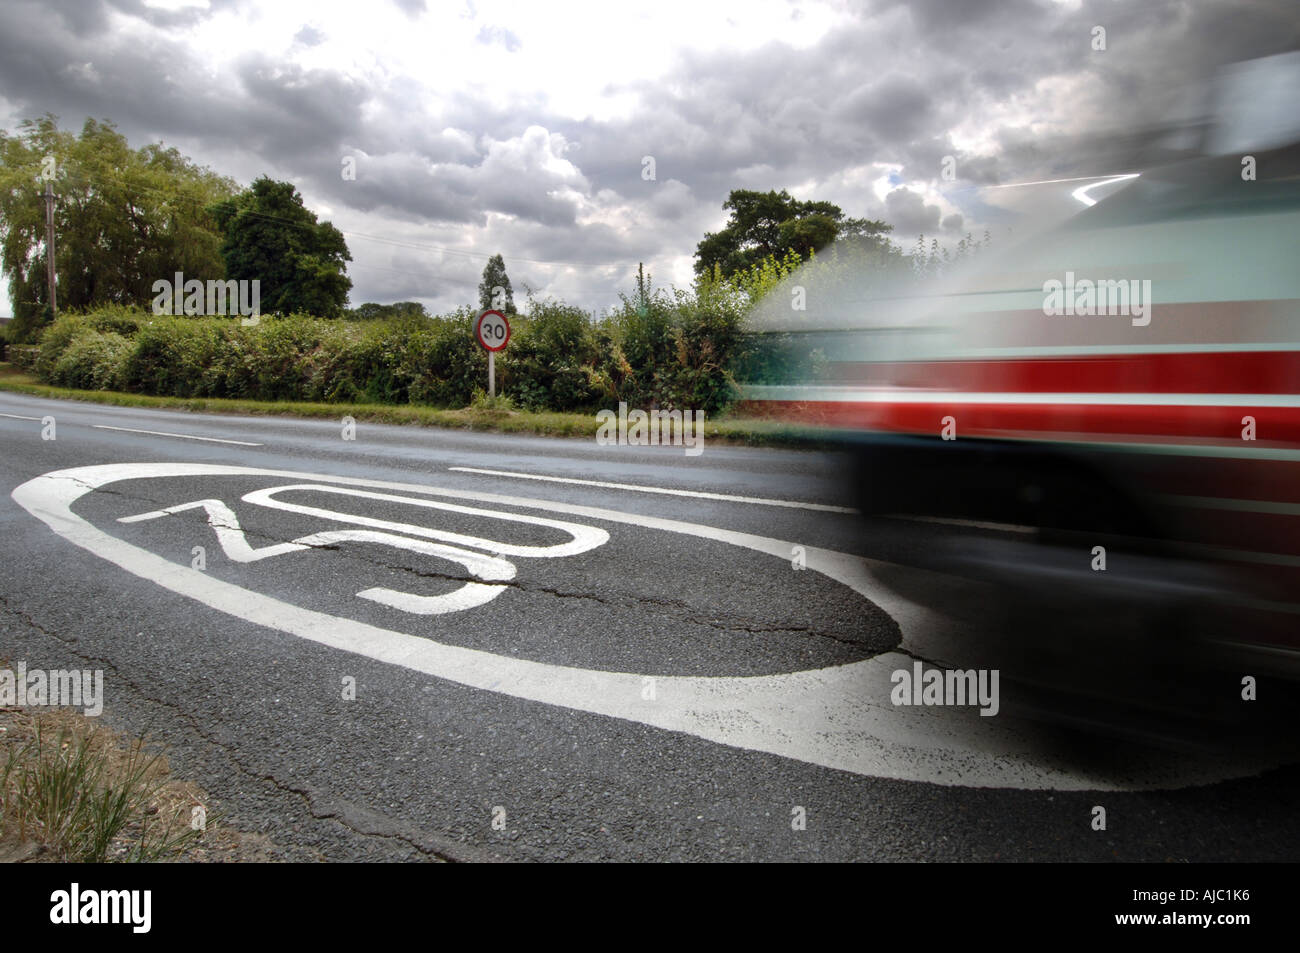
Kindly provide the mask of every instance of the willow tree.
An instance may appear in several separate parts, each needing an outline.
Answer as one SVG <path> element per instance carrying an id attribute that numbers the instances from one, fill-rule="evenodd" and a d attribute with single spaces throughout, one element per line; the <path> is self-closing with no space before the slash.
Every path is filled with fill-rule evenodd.
<path id="1" fill-rule="evenodd" d="M 40 119 L 23 121 L 15 135 L 0 131 L 0 269 L 6 277 L 15 317 L 13 332 L 15 340 L 31 339 L 50 314 L 46 270 L 44 186 L 48 180 L 56 196 L 54 212 L 58 305 L 64 309 L 110 303 L 145 306 L 152 298 L 152 283 L 179 273 L 204 281 L 224 278 L 220 232 L 207 208 L 236 193 L 236 184 L 158 142 L 133 150 L 111 123 L 87 119 L 79 135 L 58 128 L 57 117 L 48 114 Z"/>

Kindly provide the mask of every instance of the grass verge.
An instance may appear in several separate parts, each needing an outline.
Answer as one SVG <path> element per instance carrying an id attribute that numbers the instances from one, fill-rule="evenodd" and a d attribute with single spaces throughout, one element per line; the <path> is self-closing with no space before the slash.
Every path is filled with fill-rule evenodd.
<path id="1" fill-rule="evenodd" d="M 42 384 L 31 372 L 10 363 L 0 362 L 0 390 L 51 398 L 76 400 L 117 406 L 183 410 L 200 413 L 340 419 L 345 415 L 361 421 L 467 430 L 593 438 L 599 425 L 595 415 L 567 413 L 522 411 L 485 400 L 465 409 L 439 409 L 416 405 L 399 405 L 261 401 L 237 399 L 162 397 L 121 392 L 71 389 Z M 714 442 L 755 446 L 781 446 L 803 448 L 830 446 L 828 438 L 816 431 L 777 421 L 743 417 L 723 417 L 705 420 L 705 445 Z"/>
<path id="2" fill-rule="evenodd" d="M 10 858 L 99 863 L 114 861 L 157 861 L 178 857 L 204 834 L 190 824 L 194 796 L 186 785 L 170 780 L 165 758 L 146 749 L 143 739 L 130 741 L 70 710 L 60 709 L 35 712 L 6 710 L 3 722 L 3 751 L 0 755 L 0 846 Z"/>
<path id="3" fill-rule="evenodd" d="M 143 737 L 130 738 L 71 708 L 0 707 L 0 862 L 125 862 L 265 860 L 274 847 L 265 836 L 233 830 L 207 807 L 212 800 L 199 786 L 172 776 L 167 759 Z M 203 824 L 196 824 L 196 807 L 204 809 Z"/>

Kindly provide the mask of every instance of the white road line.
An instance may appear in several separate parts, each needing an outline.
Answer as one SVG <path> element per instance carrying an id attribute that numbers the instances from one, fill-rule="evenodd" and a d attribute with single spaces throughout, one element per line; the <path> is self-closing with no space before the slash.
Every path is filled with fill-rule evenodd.
<path id="1" fill-rule="evenodd" d="M 851 514 L 858 514 L 857 509 L 831 505 L 714 493 L 591 480 L 468 467 L 449 467 L 450 471 L 463 472 L 578 485 L 716 500 Z"/>
<path id="2" fill-rule="evenodd" d="M 846 664 L 766 676 L 655 676 L 657 694 L 648 699 L 643 692 L 645 676 L 540 662 L 437 641 L 445 626 L 434 615 L 421 636 L 308 609 L 250 590 L 150 552 L 104 532 L 71 510 L 78 498 L 121 480 L 179 477 L 261 477 L 313 481 L 559 513 L 726 543 L 787 562 L 792 543 L 720 528 L 574 504 L 384 481 L 235 466 L 173 463 L 104 465 L 52 471 L 13 489 L 12 499 L 60 536 L 135 575 L 233 617 L 343 651 L 479 689 L 678 732 L 744 750 L 759 751 L 856 774 L 957 786 L 1081 790 L 1166 789 L 1252 775 L 1285 761 L 1244 754 L 1215 759 L 1145 752 L 1115 779 L 1052 756 L 1008 720 L 981 717 L 968 707 L 891 706 L 892 671 L 912 668 L 913 657 L 896 651 Z M 923 608 L 897 597 L 874 581 L 870 560 L 808 546 L 806 568 L 840 583 L 893 614 L 906 634 Z"/>
<path id="3" fill-rule="evenodd" d="M 434 539 L 488 551 L 496 555 L 541 558 L 553 558 L 577 555 L 603 545 L 609 538 L 608 532 L 600 528 L 539 517 L 485 510 L 440 502 L 319 484 L 296 484 L 276 486 L 246 494 L 241 498 L 247 502 L 291 512 Z M 547 527 L 567 533 L 572 537 L 570 542 L 546 546 L 516 545 L 455 533 L 285 502 L 275 499 L 276 494 L 292 491 L 312 491 L 394 502 L 511 522 Z"/>
<path id="4" fill-rule="evenodd" d="M 0 413 L 0 417 L 32 421 L 40 422 L 42 418 L 20 415 L 4 413 Z"/>
<path id="5" fill-rule="evenodd" d="M 255 447 L 263 446 L 263 444 L 236 440 L 189 435 L 169 432 L 161 432 L 141 429 L 117 427 L 106 425 L 91 425 L 96 429 L 101 429 L 162 436 L 244 446 Z"/>
<path id="6" fill-rule="evenodd" d="M 205 499 L 117 519 L 123 523 L 143 522 L 198 508 L 204 509 L 225 555 L 234 562 L 248 563 L 316 547 L 334 546 L 342 542 L 358 542 L 387 545 L 457 562 L 480 579 L 509 581 L 516 576 L 514 564 L 495 557 L 393 534 L 368 530 L 345 530 L 320 532 L 285 543 L 258 548 L 250 546 L 235 513 L 221 500 Z M 423 596 L 382 588 L 371 588 L 358 592 L 357 596 L 414 614 L 431 615 L 460 611 L 485 604 L 502 593 L 503 586 L 469 582 L 454 592 L 438 596 Z M 409 525 L 406 530 L 417 535 L 423 530 Z M 487 541 L 481 541 L 484 549 L 491 546 Z"/>

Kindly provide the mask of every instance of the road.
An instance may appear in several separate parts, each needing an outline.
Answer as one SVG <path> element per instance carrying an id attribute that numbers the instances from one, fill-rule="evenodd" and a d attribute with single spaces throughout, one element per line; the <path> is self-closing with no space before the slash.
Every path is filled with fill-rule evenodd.
<path id="1" fill-rule="evenodd" d="M 905 571 L 862 558 L 864 531 L 834 453 L 712 446 L 691 457 L 678 448 L 599 447 L 594 440 L 535 438 L 358 423 L 351 434 L 337 421 L 233 417 L 109 407 L 0 394 L 0 559 L 0 657 L 33 667 L 104 669 L 107 723 L 164 740 L 175 772 L 204 786 L 230 824 L 270 835 L 283 859 L 748 860 L 1296 860 L 1300 820 L 1291 809 L 1300 775 L 1289 754 L 1170 752 L 1104 742 L 1063 744 L 1057 731 L 1004 712 L 983 718 L 976 708 L 892 705 L 891 673 L 950 660 L 983 635 L 968 611 L 981 593 L 913 571 L 905 586 L 881 584 Z M 929 529 L 919 523 L 900 545 L 926 546 Z M 1106 808 L 1106 829 L 1094 829 L 1095 807 Z"/>

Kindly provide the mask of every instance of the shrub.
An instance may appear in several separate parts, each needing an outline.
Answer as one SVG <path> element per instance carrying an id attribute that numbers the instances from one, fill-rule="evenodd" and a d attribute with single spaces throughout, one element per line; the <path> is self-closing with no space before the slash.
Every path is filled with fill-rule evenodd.
<path id="1" fill-rule="evenodd" d="M 469 404 L 476 388 L 482 388 L 487 378 L 487 353 L 473 341 L 473 323 L 476 313 L 469 309 L 463 309 L 453 315 L 425 322 L 421 328 L 408 336 L 399 372 L 407 383 L 410 402 L 442 407 L 463 407 Z"/>
<path id="2" fill-rule="evenodd" d="M 7 350 L 8 359 L 17 365 L 26 369 L 34 370 L 40 353 L 39 347 L 27 345 L 10 344 Z"/>
<path id="3" fill-rule="evenodd" d="M 137 333 L 132 350 L 125 362 L 122 374 L 122 384 L 126 389 L 149 394 L 184 397 L 199 396 L 218 396 L 219 387 L 214 387 L 210 370 L 217 364 L 220 353 L 220 336 L 216 319 L 198 319 L 179 317 L 158 316 L 144 322 Z"/>
<path id="4" fill-rule="evenodd" d="M 133 337 L 138 331 L 142 323 L 148 319 L 147 313 L 119 305 L 106 305 L 86 312 L 84 316 L 90 327 L 97 331 L 115 333 L 125 337 Z"/>
<path id="5" fill-rule="evenodd" d="M 53 323 L 44 330 L 39 339 L 39 355 L 32 366 L 42 380 L 53 383 L 52 376 L 65 350 L 81 337 L 97 333 L 112 334 L 125 339 L 134 337 L 148 316 L 141 312 L 117 305 L 111 305 L 86 311 L 71 311 L 62 313 Z"/>
<path id="6" fill-rule="evenodd" d="M 547 409 L 565 411 L 592 409 L 599 401 L 602 389 L 595 368 L 599 358 L 599 347 L 594 327 L 587 312 L 552 300 L 539 302 L 529 297 L 529 316 L 517 319 L 509 346 L 498 358 L 498 376 L 502 391 L 510 393 L 521 407 L 532 410 Z"/>
<path id="7" fill-rule="evenodd" d="M 88 323 L 82 314 L 67 313 L 62 315 L 43 331 L 39 339 L 39 354 L 33 366 L 39 378 L 48 382 L 61 355 L 74 339 L 89 330 Z"/>
<path id="8" fill-rule="evenodd" d="M 322 401 L 365 402 L 375 390 L 369 383 L 373 370 L 382 364 L 382 338 L 371 329 L 360 330 L 340 321 L 314 350 L 304 357 L 306 369 L 305 399 Z"/>
<path id="9" fill-rule="evenodd" d="M 297 315 L 287 317 L 264 319 L 256 326 L 238 328 L 240 334 L 250 345 L 242 353 L 244 361 L 242 383 L 252 391 L 245 396 L 261 400 L 302 400 L 310 382 L 309 356 L 321 348 L 327 336 L 327 322 Z"/>
<path id="10" fill-rule="evenodd" d="M 118 333 L 91 331 L 76 338 L 63 350 L 49 376 L 49 382 L 59 386 L 80 389 L 121 389 L 122 376 L 126 361 L 133 349 L 132 342 Z"/>
<path id="11" fill-rule="evenodd" d="M 610 344 L 600 371 L 610 383 L 611 397 L 639 406 L 696 409 L 716 415 L 735 399 L 737 392 L 731 369 L 741 338 L 743 314 L 740 297 L 732 293 L 713 293 L 706 287 L 702 293 L 656 291 L 637 301 L 624 297 L 621 306 L 601 324 Z"/>

